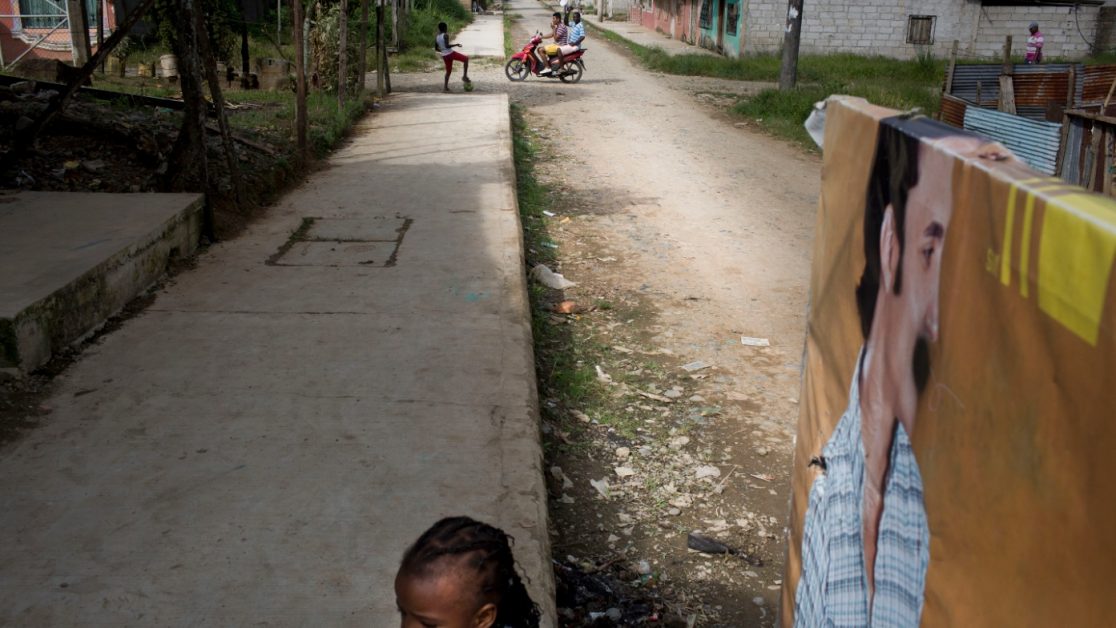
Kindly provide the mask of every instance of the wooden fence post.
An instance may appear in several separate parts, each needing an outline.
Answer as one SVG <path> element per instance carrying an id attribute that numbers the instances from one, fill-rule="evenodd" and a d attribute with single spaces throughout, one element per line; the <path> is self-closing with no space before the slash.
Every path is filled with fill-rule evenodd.
<path id="1" fill-rule="evenodd" d="M 1013 75 L 1013 65 L 1011 59 L 1012 35 L 1006 35 L 1005 41 L 1001 74 L 999 78 L 1000 94 L 998 106 L 998 110 L 1015 115 L 1017 113 L 1014 94 Z"/>

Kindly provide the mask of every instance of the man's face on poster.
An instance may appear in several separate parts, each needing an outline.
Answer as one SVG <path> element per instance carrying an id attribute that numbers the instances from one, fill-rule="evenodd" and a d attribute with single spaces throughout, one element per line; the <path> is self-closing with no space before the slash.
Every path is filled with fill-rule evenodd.
<path id="1" fill-rule="evenodd" d="M 945 241 L 951 217 L 953 200 L 952 175 L 955 154 L 969 154 L 978 152 L 984 143 L 972 137 L 951 137 L 919 144 L 918 167 L 918 182 L 910 190 L 907 198 L 902 252 L 898 254 L 898 242 L 892 241 L 892 253 L 887 262 L 890 288 L 888 298 L 894 299 L 896 307 L 889 322 L 901 340 L 901 351 L 910 351 L 912 372 L 911 385 L 904 393 L 904 405 L 911 409 L 929 376 L 929 344 L 938 339 L 941 265 Z M 896 280 L 899 284 L 898 294 L 894 289 Z"/>

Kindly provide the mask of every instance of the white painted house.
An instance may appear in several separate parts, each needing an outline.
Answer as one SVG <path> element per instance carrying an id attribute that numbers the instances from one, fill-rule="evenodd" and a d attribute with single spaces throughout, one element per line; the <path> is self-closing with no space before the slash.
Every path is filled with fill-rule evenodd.
<path id="1" fill-rule="evenodd" d="M 1077 58 L 1090 54 L 1095 47 L 1105 49 L 1116 43 L 1112 34 L 1116 21 L 1116 0 L 1072 0 L 1059 2 L 1036 0 L 804 0 L 801 51 L 806 54 L 849 53 L 907 58 L 928 54 L 939 57 L 948 56 L 954 40 L 959 41 L 959 55 L 968 58 L 1000 58 L 1005 36 L 1013 35 L 1013 53 L 1022 55 L 1030 21 L 1038 22 L 1046 40 L 1045 58 Z M 782 45 L 788 6 L 787 0 L 634 0 L 630 18 L 681 40 L 716 49 L 729 56 L 776 52 Z"/>
<path id="2" fill-rule="evenodd" d="M 1013 35 L 1013 52 L 1022 54 L 1030 21 L 1038 22 L 1045 37 L 1045 57 L 1079 57 L 1089 54 L 1097 39 L 1102 2 L 1032 2 L 989 0 L 814 0 L 806 0 L 801 50 L 805 53 L 847 52 L 909 58 L 925 52 L 939 57 L 948 55 L 954 39 L 959 42 L 959 55 L 973 58 L 998 58 L 1001 54 L 1006 35 Z M 779 0 L 744 0 L 745 51 L 754 52 L 777 50 L 782 42 L 786 2 Z"/>

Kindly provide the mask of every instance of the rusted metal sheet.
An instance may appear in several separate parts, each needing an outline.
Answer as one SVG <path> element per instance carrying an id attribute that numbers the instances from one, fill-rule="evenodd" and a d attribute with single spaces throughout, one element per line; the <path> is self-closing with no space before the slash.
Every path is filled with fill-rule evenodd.
<path id="1" fill-rule="evenodd" d="M 950 125 L 959 128 L 964 128 L 964 122 L 965 112 L 968 105 L 965 101 L 948 95 L 945 95 L 942 99 L 940 111 L 941 113 L 941 120 Z"/>
<path id="2" fill-rule="evenodd" d="M 1067 101 L 1069 88 L 1069 71 L 1073 67 L 1080 83 L 1079 64 L 1054 64 L 1032 65 L 1018 64 L 1013 67 L 1013 82 L 1017 115 L 1034 120 L 1045 120 L 1048 104 L 1053 101 L 1063 104 Z M 996 109 L 999 98 L 999 77 L 1002 71 L 1001 64 L 982 64 L 978 65 L 959 65 L 955 67 L 952 95 L 985 108 Z"/>
<path id="3" fill-rule="evenodd" d="M 981 83 L 981 105 L 994 107 L 999 95 L 998 79 L 1003 69 L 1000 64 L 986 64 L 970 65 L 958 64 L 955 69 L 951 94 L 970 102 L 977 102 L 977 84 Z M 1079 64 L 1052 64 L 1032 65 L 1018 64 L 1013 67 L 1013 73 L 1017 80 L 1022 77 L 1034 74 L 1056 74 L 1067 75 L 1071 67 L 1076 68 L 1080 77 Z"/>
<path id="4" fill-rule="evenodd" d="M 1095 65 L 1093 66 L 1085 66 L 1079 70 L 1081 78 L 1081 90 L 1079 96 L 1079 103 L 1091 103 L 1102 102 L 1105 98 L 1116 77 L 1116 65 Z"/>
<path id="5" fill-rule="evenodd" d="M 1016 107 L 1040 107 L 1044 110 L 1051 101 L 1061 104 L 1066 103 L 1069 93 L 1069 70 L 1060 73 L 1050 72 L 1016 74 L 1013 79 Z"/>

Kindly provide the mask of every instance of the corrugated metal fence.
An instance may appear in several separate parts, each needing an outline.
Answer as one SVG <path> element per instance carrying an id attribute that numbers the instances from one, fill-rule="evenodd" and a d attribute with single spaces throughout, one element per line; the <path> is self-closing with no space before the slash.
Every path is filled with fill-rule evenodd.
<path id="1" fill-rule="evenodd" d="M 1081 185 L 1084 187 L 1088 185 L 1087 175 L 1092 169 L 1092 159 L 1084 159 L 1088 152 L 1084 146 L 1084 142 L 1086 134 L 1085 123 L 1083 119 L 1072 116 L 1069 120 L 1069 125 L 1064 153 L 1061 177 L 1068 182 Z"/>
<path id="2" fill-rule="evenodd" d="M 1056 170 L 1061 137 L 1061 124 L 1031 120 L 1006 113 L 972 107 L 967 107 L 964 114 L 964 128 L 977 132 L 1001 143 L 1021 159 L 1043 174 L 1053 175 Z"/>
<path id="3" fill-rule="evenodd" d="M 1116 77 L 1116 65 L 1063 64 L 1013 65 L 1013 83 L 1017 113 L 1021 116 L 1037 120 L 1045 119 L 1047 105 L 1052 102 L 1062 105 L 1069 104 L 1069 78 L 1071 69 L 1074 77 L 1072 107 L 1098 105 L 1103 101 Z M 949 94 L 966 101 L 987 108 L 996 109 L 999 98 L 999 78 L 1003 68 L 1000 64 L 981 64 L 977 65 L 956 65 Z"/>
<path id="4" fill-rule="evenodd" d="M 1045 119 L 1047 101 L 1052 100 L 1065 104 L 1068 97 L 1068 78 L 1071 67 L 1075 73 L 1075 94 L 1080 93 L 1079 86 L 1083 85 L 1081 64 L 1054 64 L 1032 65 L 1017 64 L 1013 69 L 1013 84 L 1015 93 L 1017 112 L 1022 116 L 1038 120 Z M 953 77 L 951 95 L 986 108 L 996 108 L 999 98 L 999 78 L 1003 69 L 1001 64 L 983 64 L 979 65 L 956 65 Z"/>

